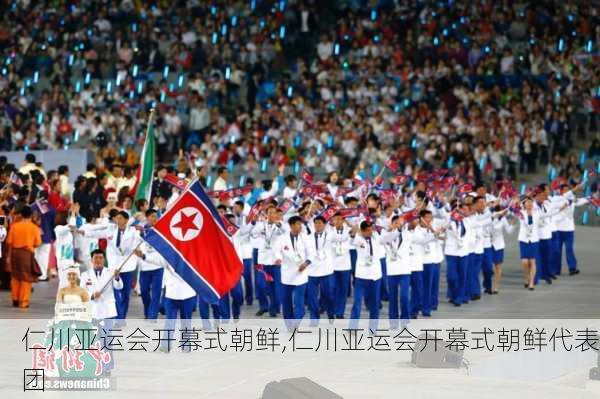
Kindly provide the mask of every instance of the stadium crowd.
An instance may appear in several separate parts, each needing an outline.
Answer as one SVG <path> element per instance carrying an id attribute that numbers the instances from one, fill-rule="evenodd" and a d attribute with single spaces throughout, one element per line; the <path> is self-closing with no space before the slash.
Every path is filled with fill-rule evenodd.
<path id="1" fill-rule="evenodd" d="M 82 176 L 71 176 L 67 166 L 48 171 L 29 153 L 23 165 L 12 165 L 0 157 L 5 248 L 3 284 L 12 281 L 13 305 L 27 309 L 32 282 L 57 274 L 62 285 L 74 261 L 89 269 L 98 248 L 105 250 L 109 267 L 117 268 L 127 252 L 136 254 L 117 278 L 115 316 L 125 319 L 132 287 L 139 287 L 146 318 L 157 318 L 160 299 L 191 300 L 177 277 L 149 246 L 137 247 L 141 233 L 177 199 L 180 190 L 173 180 L 198 177 L 206 187 L 220 193 L 238 185 L 253 188 L 234 198 L 215 196 L 219 211 L 239 228 L 236 240 L 245 268 L 243 280 L 230 297 L 212 309 L 216 318 L 239 317 L 242 296 L 261 305 L 257 315 L 283 313 L 286 318 L 303 315 L 305 297 L 313 320 L 324 310 L 330 318 L 343 317 L 351 279 L 354 304 L 350 316 L 359 316 L 364 295 L 372 318 L 377 318 L 381 300 L 400 295 L 400 300 L 389 300 L 390 317 L 406 319 L 436 310 L 440 263 L 447 261 L 448 298 L 456 307 L 481 298 L 481 273 L 485 293 L 497 293 L 505 235 L 518 221 L 525 289 L 532 289 L 541 278 L 549 283 L 560 273 L 563 246 L 571 275 L 579 273 L 574 252 L 573 207 L 589 203 L 594 171 L 586 170 L 586 156 L 597 158 L 599 68 L 597 55 L 600 33 L 597 11 L 591 4 L 548 1 L 525 6 L 506 2 L 368 2 L 255 1 L 233 2 L 9 2 L 0 25 L 2 126 L 0 148 L 7 150 L 90 148 L 97 158 Z M 159 161 L 150 199 L 137 198 L 135 174 L 146 131 L 154 131 Z M 294 247 L 301 231 L 307 261 L 299 281 L 286 278 L 284 247 Z M 544 178 L 520 198 L 513 185 L 521 175 L 543 171 Z M 579 137 L 592 143 L 583 155 L 570 151 Z M 147 129 L 148 112 L 157 109 L 154 129 Z M 193 299 L 205 320 L 209 304 Z M 585 198 L 575 194 L 586 188 Z"/>

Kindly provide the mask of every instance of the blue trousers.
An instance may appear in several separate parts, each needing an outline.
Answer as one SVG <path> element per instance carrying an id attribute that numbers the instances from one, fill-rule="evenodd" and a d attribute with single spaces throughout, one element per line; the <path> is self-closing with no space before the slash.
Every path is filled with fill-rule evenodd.
<path id="1" fill-rule="evenodd" d="M 166 316 L 164 330 L 175 330 L 175 325 L 178 314 L 181 321 L 180 330 L 191 329 L 191 320 L 192 314 L 196 301 L 196 296 L 182 300 L 178 300 L 165 297 L 164 301 Z M 174 345 L 182 346 L 178 344 L 181 339 L 181 331 L 176 331 L 170 332 L 168 332 L 170 338 L 174 339 L 174 341 L 162 342 L 160 345 L 169 350 Z M 188 350 L 191 348 L 183 348 Z"/>
<path id="2" fill-rule="evenodd" d="M 398 320 L 398 318 L 405 320 L 410 319 L 410 285 L 411 275 L 406 274 L 400 275 L 388 276 L 389 302 L 389 320 Z M 398 326 L 394 323 L 392 323 L 394 328 Z M 399 307 L 400 309 L 400 315 L 399 312 Z"/>
<path id="3" fill-rule="evenodd" d="M 163 273 L 165 269 L 162 268 L 150 271 L 141 271 L 139 279 L 141 295 L 144 308 L 144 317 L 147 319 L 157 319 L 159 311 L 161 297 Z"/>
<path id="4" fill-rule="evenodd" d="M 561 271 L 561 259 L 560 242 L 559 231 L 553 231 L 550 246 L 551 244 L 550 252 L 551 256 L 550 257 L 551 270 L 553 275 L 560 275 Z"/>
<path id="5" fill-rule="evenodd" d="M 423 264 L 423 315 L 429 316 L 433 310 L 437 309 L 438 302 L 439 288 L 440 264 Z"/>
<path id="6" fill-rule="evenodd" d="M 455 304 L 461 304 L 467 302 L 466 289 L 466 282 L 467 256 L 458 256 L 446 255 L 447 267 L 447 274 L 448 296 L 451 302 Z"/>
<path id="7" fill-rule="evenodd" d="M 117 319 L 125 319 L 127 316 L 128 309 L 132 283 L 134 276 L 134 272 L 132 271 L 130 272 L 121 272 L 120 277 L 123 282 L 123 289 L 119 290 L 115 290 L 115 296 L 117 312 Z"/>
<path id="8" fill-rule="evenodd" d="M 335 283 L 334 284 L 334 291 L 335 295 L 334 302 L 334 315 L 337 317 L 343 317 L 345 312 L 346 305 L 348 293 L 349 292 L 351 269 L 346 271 L 335 271 L 334 274 Z"/>
<path id="9" fill-rule="evenodd" d="M 536 284 L 539 279 L 547 280 L 551 278 L 552 272 L 550 261 L 552 246 L 552 239 L 540 239 L 539 244 L 538 259 L 536 259 Z"/>
<path id="10" fill-rule="evenodd" d="M 369 312 L 369 319 L 379 319 L 379 303 L 381 279 L 376 280 L 372 280 L 357 278 L 355 278 L 354 300 L 351 312 L 351 319 L 360 319 L 362 300 L 366 300 L 367 307 Z"/>
<path id="11" fill-rule="evenodd" d="M 482 266 L 482 262 L 483 254 L 477 254 L 473 253 L 469 255 L 469 259 L 470 257 L 468 268 L 468 298 L 472 298 L 476 296 L 481 296 L 481 290 L 480 275 Z"/>
<path id="12" fill-rule="evenodd" d="M 284 320 L 296 320 L 298 321 L 304 318 L 305 310 L 305 298 L 307 286 L 309 284 L 293 285 L 282 284 L 281 288 L 282 290 L 282 312 Z"/>
<path id="13" fill-rule="evenodd" d="M 242 283 L 240 280 L 230 292 L 226 294 L 219 300 L 218 304 L 211 306 L 213 310 L 214 318 L 218 320 L 226 321 L 231 319 L 232 314 L 234 319 L 239 319 L 241 311 L 241 306 L 243 303 L 243 292 Z M 203 319 L 208 320 L 209 318 L 209 307 L 207 303 L 201 299 L 199 299 L 200 314 Z"/>
<path id="14" fill-rule="evenodd" d="M 482 264 L 483 280 L 483 286 L 485 290 L 491 291 L 492 287 L 492 283 L 494 272 L 493 252 L 493 248 L 491 247 L 484 248 L 484 252 L 482 257 L 482 261 L 481 266 Z"/>
<path id="15" fill-rule="evenodd" d="M 380 260 L 382 271 L 381 288 L 380 303 L 381 305 L 381 301 L 387 301 L 388 299 L 388 291 L 387 270 L 387 264 L 386 259 L 385 257 L 380 259 Z"/>
<path id="16" fill-rule="evenodd" d="M 281 267 L 278 265 L 265 265 L 264 268 L 266 273 L 272 277 L 273 281 L 266 282 L 266 287 L 267 295 L 269 302 L 269 312 L 270 316 L 275 317 L 281 310 Z"/>
<path id="17" fill-rule="evenodd" d="M 310 313 L 310 318 L 317 321 L 320 317 L 320 293 L 322 296 L 325 309 L 329 318 L 334 318 L 334 274 L 325 276 L 317 277 L 309 277 L 307 287 L 308 306 Z"/>
<path id="18" fill-rule="evenodd" d="M 417 318 L 419 312 L 423 310 L 423 271 L 413 271 L 410 276 L 411 288 L 411 318 Z"/>
<path id="19" fill-rule="evenodd" d="M 259 309 L 262 311 L 269 311 L 269 304 L 267 294 L 267 288 L 266 281 L 264 275 L 260 272 L 255 271 L 254 276 L 255 289 L 256 297 L 259 303 Z M 253 249 L 253 264 L 254 266 L 258 264 L 258 249 Z"/>
<path id="20" fill-rule="evenodd" d="M 352 270 L 351 277 L 351 282 L 350 288 L 348 292 L 348 296 L 352 295 L 351 294 L 351 290 L 354 285 L 355 277 L 355 272 L 357 260 L 357 253 L 356 249 L 351 249 L 349 250 L 351 265 L 351 272 Z"/>
<path id="21" fill-rule="evenodd" d="M 253 272 L 253 259 L 243 259 L 243 263 L 244 269 L 243 273 L 244 285 L 244 294 L 245 300 L 247 305 L 251 306 L 253 302 L 253 297 L 254 293 L 253 286 L 253 280 L 252 276 Z"/>
<path id="22" fill-rule="evenodd" d="M 570 272 L 577 269 L 577 262 L 574 251 L 574 231 L 559 231 L 559 249 L 560 253 L 559 264 L 559 270 L 562 269 L 562 257 L 563 245 L 566 253 L 566 261 Z"/>
<path id="23" fill-rule="evenodd" d="M 369 328 L 374 332 L 377 328 L 377 321 L 379 318 L 379 299 L 381 291 L 381 279 L 373 280 L 355 278 L 353 306 L 352 305 L 350 328 L 357 328 L 358 321 L 360 318 L 363 299 L 365 299 L 369 313 L 369 320 L 370 318 Z"/>

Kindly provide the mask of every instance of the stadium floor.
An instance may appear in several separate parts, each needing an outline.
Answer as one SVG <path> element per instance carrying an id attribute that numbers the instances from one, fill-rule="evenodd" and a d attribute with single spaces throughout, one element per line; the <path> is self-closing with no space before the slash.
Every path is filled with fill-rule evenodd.
<path id="1" fill-rule="evenodd" d="M 443 301 L 446 288 L 444 265 L 442 272 L 440 294 L 440 307 L 433 317 L 446 319 L 463 318 L 487 318 L 492 319 L 515 318 L 571 318 L 598 318 L 600 305 L 600 264 L 597 258 L 600 254 L 597 228 L 578 226 L 576 233 L 576 253 L 581 273 L 572 277 L 564 273 L 566 266 L 563 259 L 563 274 L 551 286 L 542 281 L 533 292 L 523 289 L 522 276 L 518 256 L 518 247 L 515 234 L 507 238 L 507 249 L 505 255 L 504 273 L 499 295 L 484 295 L 481 300 L 457 308 Z M 36 283 L 29 310 L 24 311 L 11 307 L 10 294 L 6 291 L 2 292 L 3 298 L 0 302 L 0 318 L 7 319 L 48 318 L 53 314 L 57 281 Z M 134 295 L 130 302 L 129 318 L 143 318 L 141 298 Z M 242 318 L 254 318 L 258 306 L 249 307 L 245 305 L 242 309 Z M 387 308 L 385 301 L 380 318 L 387 318 Z M 350 299 L 346 314 L 349 315 Z M 367 317 L 363 308 L 363 317 Z"/>

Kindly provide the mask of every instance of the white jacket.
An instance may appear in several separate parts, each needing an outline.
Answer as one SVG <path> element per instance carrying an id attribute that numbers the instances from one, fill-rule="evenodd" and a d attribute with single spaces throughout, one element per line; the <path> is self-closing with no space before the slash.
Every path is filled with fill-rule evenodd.
<path id="1" fill-rule="evenodd" d="M 492 234 L 492 245 L 493 249 L 498 250 L 504 250 L 505 246 L 504 232 L 510 234 L 514 231 L 515 227 L 514 225 L 509 223 L 508 219 L 506 217 L 502 217 L 502 218 L 494 220 Z"/>
<path id="2" fill-rule="evenodd" d="M 560 209 L 564 204 L 569 205 L 564 209 L 557 213 L 555 221 L 556 221 L 556 227 L 558 231 L 570 232 L 575 230 L 574 215 L 575 206 L 576 207 L 589 203 L 587 199 L 583 198 L 578 199 L 572 191 L 569 191 L 558 197 L 555 201 L 557 209 Z"/>
<path id="3" fill-rule="evenodd" d="M 531 215 L 531 223 L 529 223 L 529 216 L 525 210 L 522 210 L 518 218 L 520 223 L 519 226 L 518 241 L 526 243 L 534 243 L 539 242 L 539 233 L 540 215 L 538 211 L 534 208 Z"/>
<path id="4" fill-rule="evenodd" d="M 89 238 L 107 239 L 107 247 L 106 251 L 108 264 L 112 268 L 118 268 L 128 258 L 127 262 L 122 267 L 121 272 L 130 272 L 136 269 L 138 260 L 136 256 L 130 256 L 141 241 L 141 238 L 137 230 L 131 226 L 127 226 L 121 234 L 119 247 L 117 246 L 118 236 L 118 226 L 115 224 L 110 224 L 102 229 L 86 231 L 85 236 Z"/>
<path id="5" fill-rule="evenodd" d="M 334 273 L 333 262 L 333 244 L 331 231 L 325 229 L 320 235 L 315 231 L 306 237 L 308 256 L 312 263 L 311 264 L 308 269 L 308 277 L 320 277 L 330 275 Z"/>
<path id="6" fill-rule="evenodd" d="M 283 227 L 276 224 L 272 224 L 265 222 L 258 222 L 251 228 L 250 233 L 251 237 L 256 240 L 255 244 L 258 249 L 258 263 L 264 265 L 273 265 L 276 258 L 274 248 L 275 244 L 278 239 L 284 232 Z"/>
<path id="7" fill-rule="evenodd" d="M 197 295 L 195 290 L 182 279 L 167 262 L 162 266 L 164 266 L 165 270 L 163 274 L 163 285 L 165 289 L 165 297 L 170 299 L 177 300 L 183 300 L 191 298 Z"/>
<path id="8" fill-rule="evenodd" d="M 91 305 L 92 318 L 97 319 L 103 319 L 116 317 L 117 313 L 114 289 L 119 290 L 123 288 L 123 282 L 121 278 L 117 279 L 112 278 L 114 269 L 106 268 L 102 269 L 98 278 L 93 267 L 91 269 L 81 274 L 80 281 L 80 286 L 87 290 L 91 298 L 94 293 L 100 291 L 101 293 L 100 297 L 90 301 Z M 106 284 L 106 287 L 103 292 L 102 289 Z M 108 282 L 112 279 L 112 283 Z"/>
<path id="9" fill-rule="evenodd" d="M 290 234 L 281 235 L 277 241 L 275 251 L 277 260 L 281 260 L 281 278 L 282 284 L 299 286 L 308 282 L 308 269 L 312 267 L 312 263 L 304 271 L 299 271 L 298 266 L 307 260 L 310 260 L 309 255 L 309 245 L 307 236 L 301 232 L 294 241 L 293 246 Z"/>
<path id="10" fill-rule="evenodd" d="M 343 226 L 341 233 L 335 228 L 330 228 L 332 247 L 332 259 L 334 271 L 346 271 L 351 270 L 350 243 L 352 239 L 349 233 L 349 229 L 347 226 Z"/>

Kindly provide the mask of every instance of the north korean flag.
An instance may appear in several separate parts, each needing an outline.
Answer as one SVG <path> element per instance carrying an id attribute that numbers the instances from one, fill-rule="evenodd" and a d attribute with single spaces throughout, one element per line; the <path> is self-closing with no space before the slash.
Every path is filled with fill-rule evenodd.
<path id="1" fill-rule="evenodd" d="M 220 216 L 197 180 L 189 185 L 176 201 L 158 221 L 155 226 L 148 230 L 145 236 L 145 240 L 156 249 L 182 278 L 187 283 L 196 290 L 199 295 L 209 303 L 215 303 L 235 286 L 240 279 L 243 268 L 242 263 L 235 250 L 234 245 Z"/>

